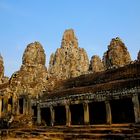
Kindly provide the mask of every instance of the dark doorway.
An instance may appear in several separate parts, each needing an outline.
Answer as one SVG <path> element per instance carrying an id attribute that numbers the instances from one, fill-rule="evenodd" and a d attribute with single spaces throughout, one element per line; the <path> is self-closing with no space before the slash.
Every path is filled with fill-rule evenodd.
<path id="1" fill-rule="evenodd" d="M 110 102 L 111 106 L 112 118 L 112 123 L 128 123 L 135 122 L 134 113 L 133 105 L 132 100 L 131 98 L 127 98 L 125 99 L 113 100 Z"/>
<path id="2" fill-rule="evenodd" d="M 8 105 L 9 103 L 12 107 L 13 101 L 12 95 L 8 100 Z"/>
<path id="3" fill-rule="evenodd" d="M 55 116 L 55 125 L 65 125 L 66 123 L 66 111 L 65 106 L 56 106 L 55 108 L 54 106 Z"/>
<path id="4" fill-rule="evenodd" d="M 37 106 L 32 106 L 32 112 L 34 124 L 37 120 Z"/>
<path id="5" fill-rule="evenodd" d="M 41 108 L 41 114 L 42 122 L 46 122 L 44 123 L 48 125 L 46 126 L 50 126 L 51 124 L 51 117 L 50 108 Z"/>
<path id="6" fill-rule="evenodd" d="M 4 98 L 2 98 L 2 112 L 4 112 Z"/>
<path id="7" fill-rule="evenodd" d="M 138 95 L 139 105 L 140 103 L 140 95 Z"/>
<path id="8" fill-rule="evenodd" d="M 89 110 L 90 124 L 106 124 L 106 112 L 105 103 L 103 102 L 91 102 L 93 103 L 89 103 Z"/>
<path id="9" fill-rule="evenodd" d="M 37 106 L 32 106 L 33 114 L 34 117 L 37 117 Z"/>
<path id="10" fill-rule="evenodd" d="M 71 117 L 71 124 L 74 125 L 83 125 L 84 123 L 84 113 L 83 104 L 76 104 L 74 105 L 70 105 Z"/>
<path id="11" fill-rule="evenodd" d="M 25 99 L 21 98 L 19 100 L 19 113 L 22 114 L 23 114 L 23 106 L 24 100 Z"/>

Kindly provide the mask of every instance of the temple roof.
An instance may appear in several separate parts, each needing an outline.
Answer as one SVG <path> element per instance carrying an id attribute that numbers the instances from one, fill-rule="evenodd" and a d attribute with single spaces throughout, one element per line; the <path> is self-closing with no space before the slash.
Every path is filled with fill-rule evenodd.
<path id="1" fill-rule="evenodd" d="M 140 64 L 136 63 L 128 65 L 127 66 L 115 69 L 104 71 L 106 72 L 100 72 L 92 74 L 83 75 L 78 77 L 67 80 L 61 82 L 61 84 L 58 89 L 49 93 L 45 92 L 44 91 L 44 95 L 41 97 L 42 101 L 48 99 L 50 99 L 62 97 L 79 94 L 86 93 L 93 93 L 103 91 L 108 91 L 118 90 L 126 88 L 127 89 L 131 88 L 138 87 L 140 86 Z"/>

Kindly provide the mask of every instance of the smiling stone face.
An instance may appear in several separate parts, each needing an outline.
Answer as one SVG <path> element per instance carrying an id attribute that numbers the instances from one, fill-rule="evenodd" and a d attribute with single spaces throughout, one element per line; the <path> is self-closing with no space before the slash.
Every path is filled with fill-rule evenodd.
<path id="1" fill-rule="evenodd" d="M 44 50 L 42 46 L 39 42 L 33 42 L 35 43 L 30 43 L 25 50 L 23 56 L 22 60 L 22 64 L 20 70 L 14 73 L 10 79 L 10 86 L 13 92 L 14 92 L 18 95 L 25 94 L 29 94 L 35 96 L 41 92 L 45 87 L 46 83 L 47 71 L 47 69 L 45 65 L 46 57 Z"/>
<path id="2" fill-rule="evenodd" d="M 121 67 L 130 63 L 131 62 L 131 58 L 126 46 L 125 45 L 120 38 L 116 37 L 117 38 L 113 38 L 110 43 L 108 47 L 108 50 L 104 53 L 103 60 L 104 64 L 106 68 L 106 69 L 110 69 L 112 67 Z"/>
<path id="3" fill-rule="evenodd" d="M 75 32 L 71 29 L 65 31 L 62 38 L 61 47 L 57 49 L 55 53 L 51 55 L 49 66 L 49 70 L 48 71 L 50 76 L 59 79 L 67 79 L 72 77 L 76 77 L 82 74 L 85 74 L 88 70 L 89 66 L 89 62 L 88 57 L 86 51 L 82 48 L 78 47 L 78 41 L 74 33 Z"/>
<path id="4" fill-rule="evenodd" d="M 39 42 L 35 42 L 30 44 L 29 44 L 25 50 L 24 55 L 23 53 L 22 63 L 25 65 L 39 65 L 37 64 L 45 65 L 46 59 L 46 58 L 43 47 L 42 46 Z"/>

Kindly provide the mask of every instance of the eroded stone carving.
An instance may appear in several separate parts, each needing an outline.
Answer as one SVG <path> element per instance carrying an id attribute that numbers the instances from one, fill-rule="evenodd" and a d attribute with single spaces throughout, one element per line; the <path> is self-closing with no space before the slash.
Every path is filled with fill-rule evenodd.
<path id="1" fill-rule="evenodd" d="M 90 61 L 90 70 L 93 72 L 97 72 L 104 71 L 104 66 L 99 56 L 95 55 L 93 56 L 92 57 Z"/>
<path id="2" fill-rule="evenodd" d="M 51 77 L 55 77 L 58 79 L 65 79 L 78 76 L 87 72 L 89 67 L 89 62 L 88 57 L 86 52 L 83 48 L 79 48 L 78 46 L 78 42 L 73 30 L 71 29 L 65 31 L 62 39 L 61 48 L 58 48 L 55 53 L 51 55 L 49 66 L 49 71 L 48 69 L 49 74 Z"/>
<path id="3" fill-rule="evenodd" d="M 34 96 L 35 96 L 40 93 L 41 93 L 42 90 L 45 89 L 47 73 L 47 69 L 45 65 L 46 58 L 43 47 L 42 46 L 39 42 L 35 42 L 30 44 L 29 44 L 25 50 L 24 54 L 23 55 L 22 61 L 22 65 L 19 71 L 15 72 L 12 76 L 10 80 L 10 86 L 12 89 L 14 93 L 21 94 L 30 94 Z"/>
<path id="4" fill-rule="evenodd" d="M 104 64 L 104 66 L 107 68 L 105 69 L 109 69 L 113 67 L 121 67 L 130 63 L 131 62 L 131 58 L 126 46 L 125 45 L 120 38 L 116 37 L 117 38 L 113 38 L 111 41 L 109 47 L 108 45 L 108 49 L 104 54 L 103 60 Z"/>

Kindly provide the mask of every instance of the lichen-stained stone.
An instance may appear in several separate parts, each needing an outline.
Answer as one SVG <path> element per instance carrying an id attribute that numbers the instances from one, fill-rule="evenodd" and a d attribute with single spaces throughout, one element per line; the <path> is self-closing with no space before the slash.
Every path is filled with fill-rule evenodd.
<path id="1" fill-rule="evenodd" d="M 51 55 L 50 59 L 48 72 L 50 76 L 50 77 L 54 77 L 58 79 L 67 79 L 72 77 L 76 77 L 82 74 L 84 74 L 88 71 L 89 67 L 89 62 L 88 57 L 86 52 L 83 48 L 79 48 L 78 46 L 78 42 L 73 30 L 71 29 L 67 30 L 64 33 L 61 44 L 61 48 L 58 48 L 55 53 Z"/>
<path id="2" fill-rule="evenodd" d="M 35 96 L 40 93 L 41 93 L 42 90 L 44 90 L 46 85 L 47 69 L 45 65 L 46 58 L 43 47 L 42 46 L 39 42 L 36 42 L 29 44 L 25 50 L 24 54 L 23 55 L 22 61 L 22 65 L 19 71 L 15 72 L 12 76 L 10 80 L 10 87 L 14 93 L 18 94 L 16 95 L 25 94 L 29 94 L 33 96 Z"/>
<path id="3" fill-rule="evenodd" d="M 108 49 L 104 54 L 103 59 L 104 65 L 106 69 L 109 69 L 113 67 L 121 67 L 130 63 L 131 62 L 131 58 L 126 46 L 125 45 L 119 37 L 115 37 L 117 38 L 113 38 L 111 41 L 109 47 L 108 45 Z"/>
<path id="4" fill-rule="evenodd" d="M 93 56 L 92 57 L 90 61 L 90 71 L 95 72 L 100 72 L 105 70 L 103 69 L 105 69 L 103 64 L 99 56 L 95 55 Z"/>

